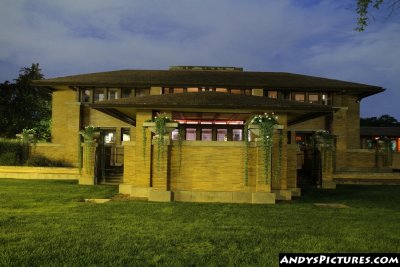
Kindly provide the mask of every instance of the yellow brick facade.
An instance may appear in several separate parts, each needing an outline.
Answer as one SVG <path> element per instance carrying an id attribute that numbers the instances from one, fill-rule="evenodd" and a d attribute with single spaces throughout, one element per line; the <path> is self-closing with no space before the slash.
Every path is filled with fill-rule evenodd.
<path id="1" fill-rule="evenodd" d="M 334 167 L 338 169 L 371 168 L 376 166 L 373 154 L 356 150 L 359 146 L 359 103 L 357 98 L 349 95 L 333 95 L 333 104 L 335 111 L 331 114 L 288 125 L 288 115 L 284 110 L 279 113 L 279 123 L 283 125 L 281 150 L 278 149 L 279 139 L 278 131 L 275 130 L 271 164 L 271 181 L 265 181 L 263 152 L 259 143 L 252 141 L 246 157 L 245 142 L 183 141 L 181 145 L 176 141 L 167 140 L 160 161 L 157 159 L 158 147 L 149 130 L 143 131 L 143 122 L 152 118 L 156 111 L 149 109 L 139 109 L 134 111 L 135 126 L 129 124 L 77 101 L 77 91 L 64 88 L 53 92 L 53 111 L 52 144 L 38 144 L 34 149 L 34 153 L 41 154 L 68 162 L 76 166 L 78 165 L 79 130 L 88 125 L 92 125 L 102 128 L 116 128 L 116 141 L 120 144 L 122 128 L 130 128 L 130 141 L 122 142 L 124 153 L 124 167 L 123 180 L 119 192 L 159 201 L 199 201 L 255 203 L 273 203 L 277 199 L 289 199 L 300 194 L 297 183 L 298 160 L 299 148 L 296 144 L 295 138 L 296 132 L 311 132 L 323 129 L 327 129 L 337 136 L 335 166 L 330 166 L 329 170 L 323 173 L 323 182 L 332 182 Z M 150 87 L 150 95 L 162 95 L 162 87 Z M 251 90 L 253 95 L 263 97 L 264 89 L 256 88 Z M 248 156 L 248 180 L 245 184 L 245 160 Z M 83 183 L 92 183 L 91 178 L 82 178 Z M 161 110 L 171 116 L 172 110 Z M 253 113 L 259 114 L 265 112 L 261 110 Z M 276 166 L 280 158 L 280 167 Z M 288 141 L 288 130 L 290 134 Z"/>

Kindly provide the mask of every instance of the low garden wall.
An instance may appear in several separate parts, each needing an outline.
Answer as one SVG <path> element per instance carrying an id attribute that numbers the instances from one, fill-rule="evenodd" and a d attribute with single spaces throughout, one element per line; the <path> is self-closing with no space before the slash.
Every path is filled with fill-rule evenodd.
<path id="1" fill-rule="evenodd" d="M 392 168 L 396 170 L 400 170 L 400 152 L 396 152 L 392 154 Z"/>
<path id="2" fill-rule="evenodd" d="M 349 149 L 345 152 L 339 151 L 336 152 L 336 171 L 340 172 L 343 171 L 358 171 L 363 172 L 390 170 L 391 165 L 390 160 L 385 153 L 378 153 L 374 150 L 364 149 Z"/>
<path id="3" fill-rule="evenodd" d="M 27 179 L 49 179 L 72 180 L 78 180 L 80 176 L 79 168 L 52 167 L 35 167 L 13 166 L 0 166 L 0 178 L 4 178 Z"/>

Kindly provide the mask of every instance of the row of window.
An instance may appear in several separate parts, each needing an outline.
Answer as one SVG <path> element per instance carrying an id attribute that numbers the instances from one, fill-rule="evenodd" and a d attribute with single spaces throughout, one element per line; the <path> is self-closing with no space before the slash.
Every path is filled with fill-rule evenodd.
<path id="1" fill-rule="evenodd" d="M 239 89 L 219 88 L 215 88 L 203 87 L 199 88 L 195 87 L 181 88 L 165 88 L 167 87 L 163 88 L 163 94 L 173 94 L 177 93 L 196 92 L 203 92 L 208 91 L 219 92 L 237 94 L 242 94 L 251 95 L 252 93 L 252 89 Z"/>
<path id="2" fill-rule="evenodd" d="M 150 89 L 148 88 L 91 88 L 86 88 L 79 91 L 79 96 L 80 102 L 86 102 L 91 103 L 99 101 L 110 100 L 122 98 L 135 97 L 150 95 Z"/>
<path id="3" fill-rule="evenodd" d="M 332 101 L 331 96 L 331 94 L 324 92 L 300 92 L 278 91 L 265 91 L 265 96 L 269 98 L 276 99 L 292 100 L 293 101 L 300 102 L 313 103 L 327 105 L 331 105 Z"/>
<path id="4" fill-rule="evenodd" d="M 234 128 L 236 129 L 228 128 L 210 128 L 206 127 L 202 128 L 199 127 L 195 128 L 189 127 L 185 128 L 184 139 L 188 141 L 243 141 L 243 129 Z M 172 140 L 179 140 L 179 134 L 178 130 L 172 131 Z"/>
<path id="5" fill-rule="evenodd" d="M 79 91 L 79 96 L 80 102 L 84 102 L 91 103 L 100 101 L 117 99 L 121 98 L 136 97 L 150 95 L 150 88 L 84 88 Z M 331 105 L 332 101 L 331 94 L 324 92 L 297 92 L 283 91 L 269 90 L 264 92 L 264 96 L 274 99 L 282 99 L 300 102 L 324 104 L 325 105 Z M 197 92 L 208 91 L 250 95 L 252 94 L 252 89 L 240 89 L 218 88 L 201 88 L 190 87 L 186 88 L 162 88 L 162 94 L 170 94 L 190 92 Z"/>

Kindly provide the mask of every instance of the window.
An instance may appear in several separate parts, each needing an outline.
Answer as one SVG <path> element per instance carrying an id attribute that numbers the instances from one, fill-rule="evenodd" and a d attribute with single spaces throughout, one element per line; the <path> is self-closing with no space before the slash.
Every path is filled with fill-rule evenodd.
<path id="1" fill-rule="evenodd" d="M 184 88 L 174 88 L 173 91 L 174 95 L 176 93 L 184 93 Z"/>
<path id="2" fill-rule="evenodd" d="M 104 88 L 96 88 L 94 91 L 94 101 L 104 101 L 106 96 L 106 89 Z"/>
<path id="3" fill-rule="evenodd" d="M 295 93 L 294 96 L 294 100 L 298 102 L 305 102 L 305 94 L 303 93 Z"/>
<path id="4" fill-rule="evenodd" d="M 229 91 L 233 94 L 242 94 L 242 90 L 238 89 L 232 89 Z"/>
<path id="5" fill-rule="evenodd" d="M 199 90 L 199 88 L 187 88 L 187 92 L 198 92 Z"/>
<path id="6" fill-rule="evenodd" d="M 187 128 L 186 131 L 186 140 L 196 140 L 196 128 Z"/>
<path id="7" fill-rule="evenodd" d="M 397 149 L 397 152 L 400 152 L 400 138 L 398 138 L 396 139 L 397 143 L 396 145 Z"/>
<path id="8" fill-rule="evenodd" d="M 171 135 L 171 139 L 175 141 L 179 140 L 179 131 L 180 130 L 176 129 L 172 131 Z"/>
<path id="9" fill-rule="evenodd" d="M 115 143 L 115 131 L 109 130 L 105 131 L 104 132 L 104 140 L 105 144 Z"/>
<path id="10" fill-rule="evenodd" d="M 242 129 L 233 129 L 232 132 L 232 140 L 235 141 L 241 141 L 242 139 L 242 131 L 243 133 Z"/>
<path id="11" fill-rule="evenodd" d="M 126 98 L 130 97 L 132 93 L 132 89 L 128 88 L 124 88 L 120 91 L 122 91 L 121 96 L 122 98 Z"/>
<path id="12" fill-rule="evenodd" d="M 120 89 L 112 88 L 111 87 L 108 91 L 108 98 L 109 100 L 118 99 L 120 98 Z"/>
<path id="13" fill-rule="evenodd" d="M 331 103 L 330 95 L 326 93 L 323 93 L 321 99 L 322 97 L 322 104 L 326 105 L 330 105 Z"/>
<path id="14" fill-rule="evenodd" d="M 244 92 L 245 95 L 252 95 L 252 89 L 245 89 Z"/>
<path id="15" fill-rule="evenodd" d="M 227 129 L 217 129 L 217 141 L 227 141 L 227 131 L 228 133 Z"/>
<path id="16" fill-rule="evenodd" d="M 227 88 L 216 88 L 216 92 L 221 92 L 225 93 L 229 91 L 228 90 Z"/>
<path id="17" fill-rule="evenodd" d="M 308 96 L 308 102 L 311 103 L 319 103 L 319 94 L 310 93 Z"/>
<path id="18" fill-rule="evenodd" d="M 282 99 L 286 100 L 290 100 L 291 98 L 291 93 L 287 91 L 284 91 L 280 94 L 282 95 Z"/>
<path id="19" fill-rule="evenodd" d="M 203 128 L 202 130 L 201 128 L 201 140 L 206 141 L 212 141 L 212 129 L 207 129 Z"/>
<path id="20" fill-rule="evenodd" d="M 276 91 L 268 91 L 267 93 L 267 97 L 269 98 L 276 99 L 278 98 L 278 92 Z"/>
<path id="21" fill-rule="evenodd" d="M 138 89 L 134 90 L 136 91 L 136 96 L 146 96 L 150 94 L 150 89 L 146 88 L 147 89 L 141 88 L 143 89 Z"/>
<path id="22" fill-rule="evenodd" d="M 130 129 L 128 128 L 122 128 L 121 131 L 121 136 L 122 140 L 120 141 L 130 141 Z"/>
<path id="23" fill-rule="evenodd" d="M 90 89 L 85 89 L 81 91 L 81 102 L 92 102 L 92 90 Z"/>

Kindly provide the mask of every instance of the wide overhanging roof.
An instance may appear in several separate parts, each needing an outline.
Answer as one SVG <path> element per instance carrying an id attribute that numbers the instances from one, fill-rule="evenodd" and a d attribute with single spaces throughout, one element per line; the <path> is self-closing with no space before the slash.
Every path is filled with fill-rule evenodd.
<path id="1" fill-rule="evenodd" d="M 197 93 L 186 93 L 174 94 L 154 95 L 103 101 L 90 104 L 91 107 L 130 123 L 135 124 L 134 120 L 136 111 L 141 109 L 160 110 L 166 110 L 186 112 L 209 112 L 242 113 L 253 113 L 269 111 L 283 111 L 292 115 L 291 122 L 299 122 L 304 118 L 308 119 L 332 112 L 333 108 L 325 105 L 296 102 L 285 100 L 280 100 L 257 96 L 247 95 L 241 95 L 217 92 L 199 92 Z"/>
<path id="2" fill-rule="evenodd" d="M 302 90 L 344 91 L 363 97 L 384 91 L 382 87 L 318 77 L 282 72 L 262 72 L 218 71 L 199 71 L 177 70 L 122 70 L 118 71 L 103 72 L 70 76 L 33 81 L 33 84 L 39 86 L 46 86 L 55 88 L 58 86 L 83 87 L 148 87 L 152 86 L 169 87 L 205 87 L 250 88 L 285 89 L 293 91 Z"/>

